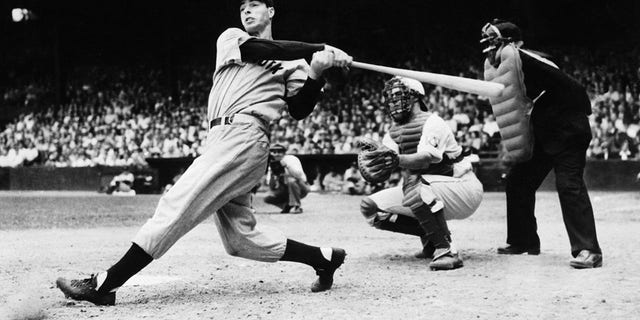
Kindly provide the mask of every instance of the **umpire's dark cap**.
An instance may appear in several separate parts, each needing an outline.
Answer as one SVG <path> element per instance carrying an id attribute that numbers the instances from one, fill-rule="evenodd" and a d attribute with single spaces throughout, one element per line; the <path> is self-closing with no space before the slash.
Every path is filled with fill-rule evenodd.
<path id="1" fill-rule="evenodd" d="M 274 7 L 274 1 L 272 0 L 255 0 L 263 3 L 268 7 Z M 246 0 L 240 0 L 240 4 L 242 5 Z"/>
<path id="2" fill-rule="evenodd" d="M 486 25 L 483 31 L 487 30 L 486 31 L 494 33 L 499 37 L 507 40 L 513 42 L 522 41 L 522 33 L 519 27 L 515 24 L 511 22 L 504 20 L 499 19 L 495 19 Z"/>

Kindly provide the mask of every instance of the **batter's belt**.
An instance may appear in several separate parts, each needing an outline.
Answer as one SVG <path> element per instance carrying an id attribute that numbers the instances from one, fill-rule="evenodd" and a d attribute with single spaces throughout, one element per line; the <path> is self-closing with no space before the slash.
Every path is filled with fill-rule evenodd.
<path id="1" fill-rule="evenodd" d="M 210 129 L 215 126 L 222 125 L 229 125 L 233 123 L 249 123 L 254 124 L 257 126 L 268 135 L 269 135 L 268 125 L 265 121 L 258 116 L 251 115 L 247 114 L 238 113 L 229 116 L 225 116 L 213 119 L 210 122 Z"/>

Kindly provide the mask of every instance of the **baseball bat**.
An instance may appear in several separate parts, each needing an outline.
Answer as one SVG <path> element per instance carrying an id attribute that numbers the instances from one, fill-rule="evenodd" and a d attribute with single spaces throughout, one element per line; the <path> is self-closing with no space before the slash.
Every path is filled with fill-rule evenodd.
<path id="1" fill-rule="evenodd" d="M 505 87 L 503 84 L 455 76 L 426 72 L 395 68 L 371 64 L 353 61 L 351 67 L 389 74 L 396 76 L 400 76 L 414 79 L 424 83 L 432 84 L 460 91 L 472 93 L 488 97 L 500 97 Z"/>

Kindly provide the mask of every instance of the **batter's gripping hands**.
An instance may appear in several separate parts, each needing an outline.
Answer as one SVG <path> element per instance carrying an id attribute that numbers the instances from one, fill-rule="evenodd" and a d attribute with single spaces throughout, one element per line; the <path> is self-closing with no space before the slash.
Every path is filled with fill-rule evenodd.
<path id="1" fill-rule="evenodd" d="M 359 145 L 361 151 L 358 155 L 358 164 L 359 170 L 364 179 L 372 183 L 379 183 L 388 179 L 393 171 L 398 167 L 399 160 L 397 153 L 383 145 L 371 139 L 364 139 L 359 142 Z"/>

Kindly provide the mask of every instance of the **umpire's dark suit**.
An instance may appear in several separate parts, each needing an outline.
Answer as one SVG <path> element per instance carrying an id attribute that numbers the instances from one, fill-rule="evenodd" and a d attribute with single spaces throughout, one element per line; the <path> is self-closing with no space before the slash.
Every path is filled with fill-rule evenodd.
<path id="1" fill-rule="evenodd" d="M 554 67 L 520 51 L 527 96 L 534 101 L 534 108 L 531 116 L 535 139 L 533 157 L 529 161 L 516 164 L 511 168 L 506 181 L 508 244 L 532 248 L 540 245 L 534 213 L 536 191 L 552 168 L 555 172 L 557 189 L 561 206 L 563 218 L 570 240 L 572 253 L 574 257 L 584 248 L 596 253 L 602 253 L 597 240 L 593 211 L 583 177 L 586 150 L 592 137 L 587 116 L 591 113 L 590 102 L 585 90 L 578 82 Z"/>

